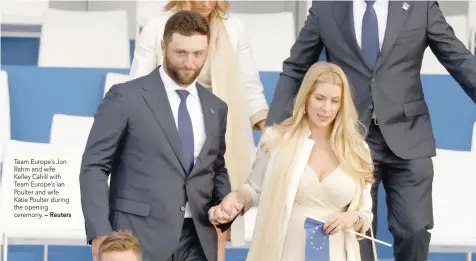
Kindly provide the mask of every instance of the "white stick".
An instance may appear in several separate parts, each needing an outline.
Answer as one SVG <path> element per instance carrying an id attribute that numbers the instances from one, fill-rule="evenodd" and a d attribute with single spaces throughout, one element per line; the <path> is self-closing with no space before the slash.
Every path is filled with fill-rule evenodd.
<path id="1" fill-rule="evenodd" d="M 353 230 L 349 229 L 347 229 L 347 232 L 350 232 L 354 234 L 362 237 L 376 242 L 387 246 L 390 247 L 392 247 L 392 245 L 383 241 L 373 238 L 357 232 Z M 315 217 L 307 215 L 304 215 L 307 217 L 323 223 L 327 223 Z"/>

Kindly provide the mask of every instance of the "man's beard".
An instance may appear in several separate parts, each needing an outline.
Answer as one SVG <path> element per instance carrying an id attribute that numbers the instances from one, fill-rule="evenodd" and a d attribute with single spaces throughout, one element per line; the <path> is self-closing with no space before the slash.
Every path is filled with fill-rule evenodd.
<path id="1" fill-rule="evenodd" d="M 195 70 L 193 74 L 189 76 L 188 75 L 184 75 L 180 73 L 180 68 L 174 66 L 167 56 L 165 58 L 165 66 L 167 71 L 169 75 L 177 84 L 182 85 L 189 85 L 195 81 L 195 80 L 199 75 L 203 66 Z"/>

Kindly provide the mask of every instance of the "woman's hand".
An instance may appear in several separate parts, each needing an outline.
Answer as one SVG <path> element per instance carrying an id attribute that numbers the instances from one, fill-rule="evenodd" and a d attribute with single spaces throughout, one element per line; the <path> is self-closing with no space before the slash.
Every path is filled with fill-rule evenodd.
<path id="1" fill-rule="evenodd" d="M 262 120 L 256 124 L 260 130 L 261 131 L 263 132 L 267 126 L 265 124 L 266 120 Z"/>
<path id="2" fill-rule="evenodd" d="M 209 219 L 211 223 L 215 225 L 220 224 L 224 224 L 230 222 L 234 219 L 240 214 L 244 207 L 238 197 L 239 197 L 238 193 L 235 191 L 228 194 L 222 201 L 219 205 L 210 208 L 209 213 Z"/>
<path id="3" fill-rule="evenodd" d="M 323 227 L 325 233 L 331 235 L 341 231 L 346 230 L 355 226 L 359 220 L 359 215 L 355 212 L 343 212 L 345 213 L 341 213 L 334 217 L 329 219 L 325 224 Z"/>

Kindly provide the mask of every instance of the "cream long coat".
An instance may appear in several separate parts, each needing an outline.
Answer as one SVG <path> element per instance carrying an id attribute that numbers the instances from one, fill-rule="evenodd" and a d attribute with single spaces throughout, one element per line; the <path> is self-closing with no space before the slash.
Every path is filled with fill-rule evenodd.
<path id="1" fill-rule="evenodd" d="M 270 172 L 276 153 L 272 151 L 270 155 L 261 150 L 259 145 L 255 163 L 254 164 L 253 170 L 242 189 L 246 197 L 245 212 L 251 207 L 259 207 L 260 197 L 261 193 L 266 193 L 266 188 L 267 180 L 273 178 Z M 310 137 L 311 131 L 307 129 L 300 138 L 302 141 L 302 148 L 293 156 L 295 164 L 292 167 L 291 172 L 293 177 L 291 183 L 290 188 L 286 193 L 285 210 L 285 215 L 282 223 L 280 227 L 282 234 L 286 232 L 290 218 L 299 182 L 308 162 L 310 156 L 315 143 Z M 358 189 L 348 208 L 348 211 L 356 211 L 361 200 L 363 200 L 362 207 L 359 211 L 362 215 L 364 220 L 364 224 L 360 232 L 365 233 L 369 228 L 373 220 L 371 190 L 371 185 L 367 185 L 362 189 Z M 347 261 L 360 261 L 360 251 L 358 241 L 362 238 L 357 238 L 351 233 L 347 233 L 346 238 L 346 243 Z M 262 215 L 258 209 L 258 213 L 257 218 L 267 220 L 267 217 Z M 268 135 L 273 135 L 272 129 L 267 130 Z M 268 249 L 260 249 L 260 251 L 276 251 Z M 271 261 L 278 261 L 276 260 L 268 260 Z"/>

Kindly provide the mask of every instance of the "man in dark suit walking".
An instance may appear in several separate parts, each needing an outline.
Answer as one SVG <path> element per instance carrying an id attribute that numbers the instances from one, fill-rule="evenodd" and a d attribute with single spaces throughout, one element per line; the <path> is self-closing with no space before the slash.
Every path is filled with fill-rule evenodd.
<path id="1" fill-rule="evenodd" d="M 115 85 L 107 94 L 96 115 L 83 157 L 80 178 L 82 204 L 86 225 L 87 238 L 92 245 L 93 257 L 97 255 L 99 245 L 106 235 L 115 230 L 130 230 L 138 238 L 143 249 L 143 261 L 217 261 L 217 231 L 208 218 L 208 210 L 219 203 L 230 191 L 230 186 L 224 160 L 227 105 L 195 81 L 206 60 L 210 32 L 208 24 L 202 16 L 195 12 L 181 11 L 171 16 L 165 26 L 163 44 L 164 64 L 148 75 L 123 84 Z M 230 223 L 220 227 L 223 231 L 229 228 Z M 109 173 L 111 177 L 109 190 L 107 184 Z"/>
<path id="2" fill-rule="evenodd" d="M 348 76 L 353 89 L 360 120 L 367 129 L 367 141 L 370 147 L 375 166 L 376 181 L 372 189 L 374 221 L 373 229 L 376 230 L 377 218 L 376 213 L 378 186 L 382 180 L 387 195 L 388 217 L 390 231 L 394 238 L 394 253 L 396 261 L 417 261 L 427 260 L 430 238 L 428 230 L 433 227 L 432 194 L 433 167 L 431 157 L 435 155 L 435 143 L 427 105 L 425 101 L 420 78 L 420 73 L 424 51 L 429 46 L 438 59 L 458 82 L 472 100 L 476 102 L 476 59 L 457 38 L 446 21 L 436 1 L 389 1 L 385 0 L 371 1 L 356 0 L 354 1 L 315 1 L 310 9 L 310 13 L 291 51 L 291 55 L 284 63 L 283 70 L 269 112 L 267 124 L 280 122 L 289 116 L 292 108 L 292 102 L 303 78 L 310 65 L 317 61 L 323 48 L 326 48 L 329 61 L 341 66 Z M 368 261 L 373 259 L 370 241 L 364 239 L 361 244 L 362 260 Z"/>

